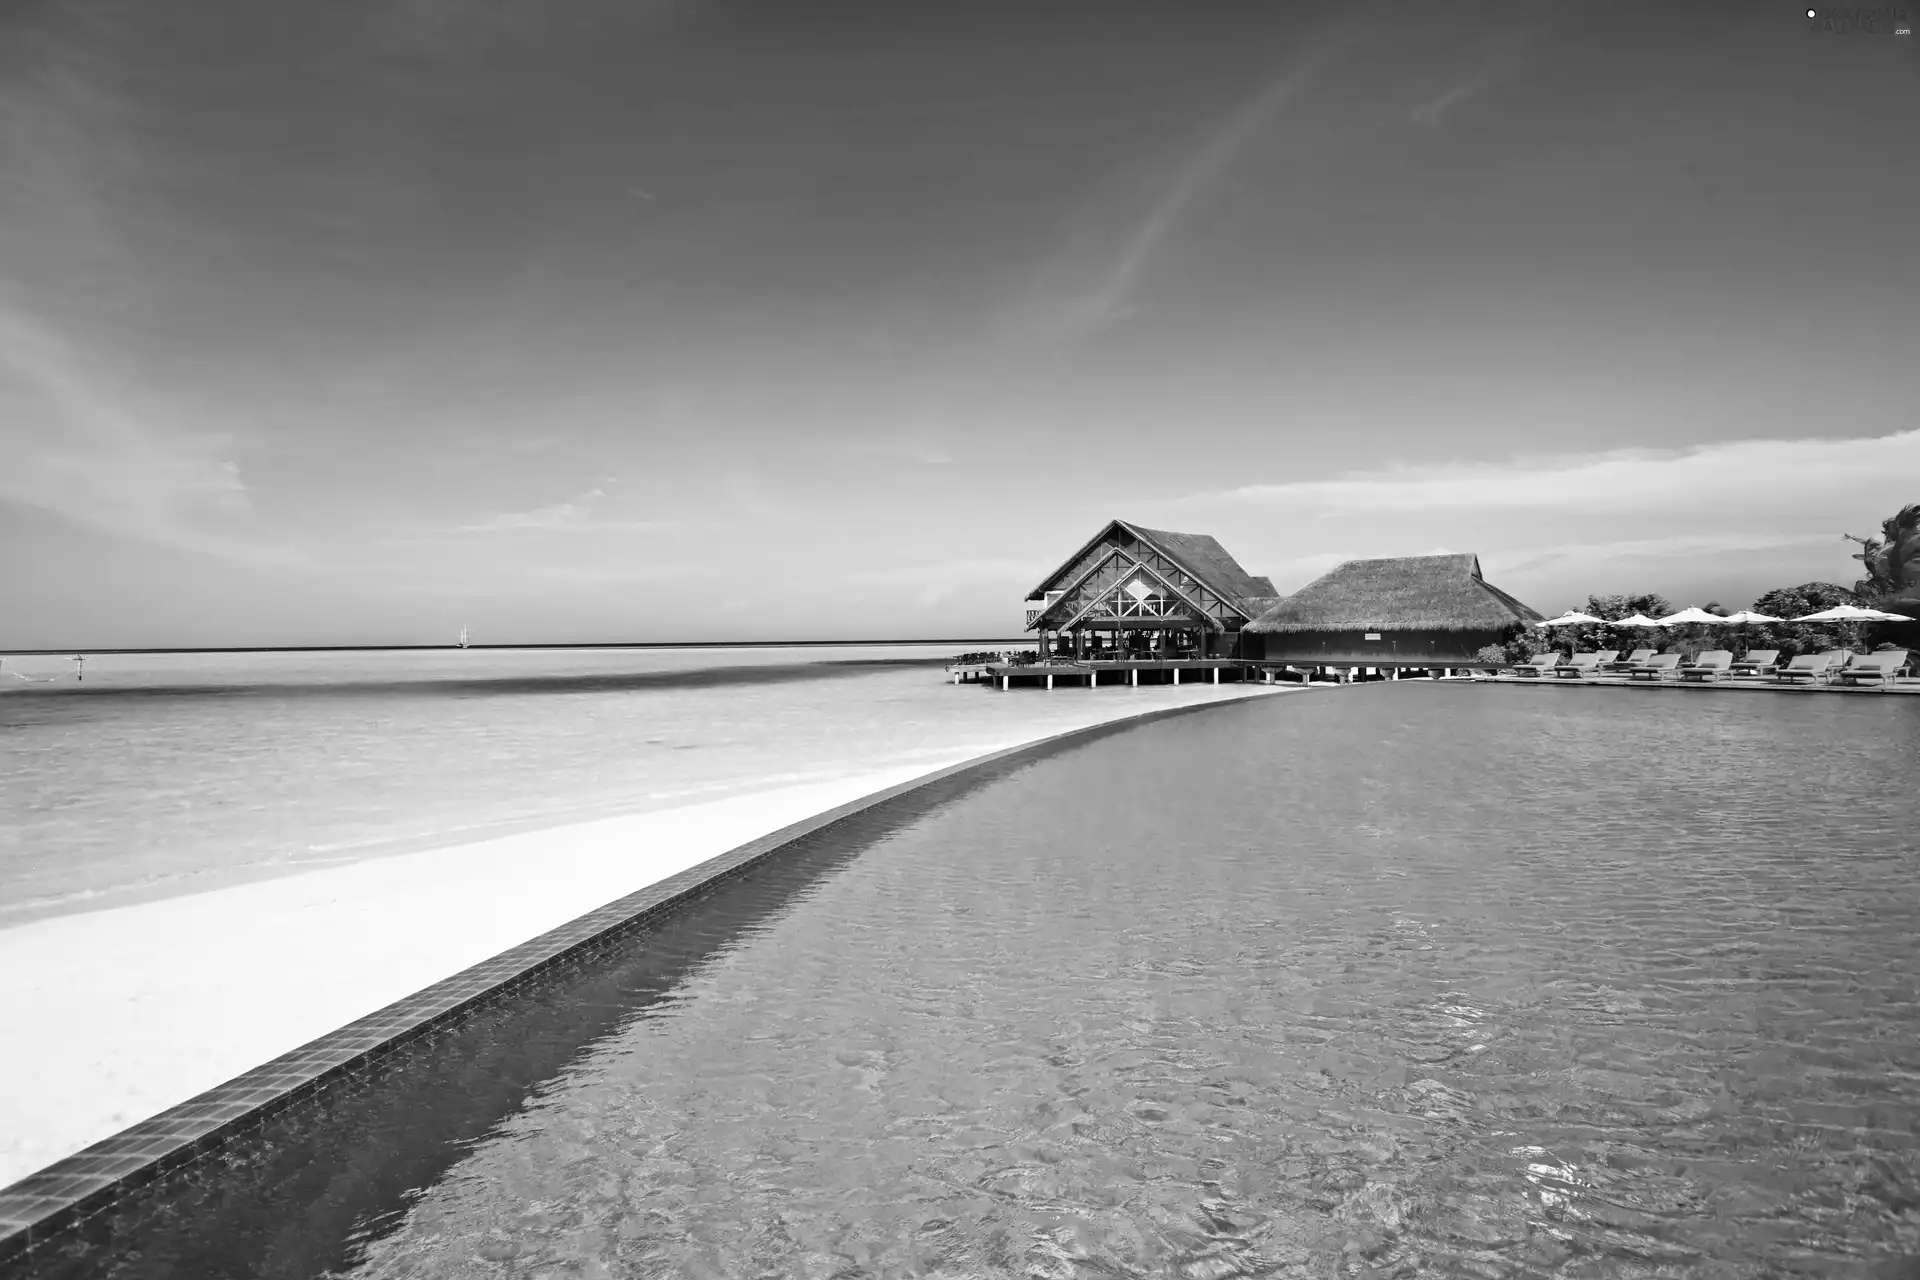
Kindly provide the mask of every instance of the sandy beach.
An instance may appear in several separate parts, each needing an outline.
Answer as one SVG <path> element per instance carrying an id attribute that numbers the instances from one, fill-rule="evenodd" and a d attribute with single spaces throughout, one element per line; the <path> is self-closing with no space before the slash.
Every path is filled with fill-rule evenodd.
<path id="1" fill-rule="evenodd" d="M 902 766 L 878 743 L 867 769 L 826 782 L 781 786 L 724 799 L 595 820 L 343 865 L 129 906 L 42 919 L 0 931 L 0 1015 L 16 1049 L 0 1065 L 0 1185 L 5 1185 L 116 1131 L 587 911 L 815 813 L 978 756 L 1074 729 L 1176 706 L 1231 701 L 1286 692 L 1237 684 L 1000 695 L 954 689 L 956 698 L 993 698 L 1002 714 L 949 727 L 952 740 Z"/>

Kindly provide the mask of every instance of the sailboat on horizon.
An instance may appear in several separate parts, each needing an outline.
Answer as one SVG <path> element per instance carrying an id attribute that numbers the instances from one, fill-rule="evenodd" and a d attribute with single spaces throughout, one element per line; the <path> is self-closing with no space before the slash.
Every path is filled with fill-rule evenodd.
<path id="1" fill-rule="evenodd" d="M 461 629 L 458 641 L 458 647 L 464 649 L 469 647 L 469 635 L 468 628 L 464 626 Z"/>

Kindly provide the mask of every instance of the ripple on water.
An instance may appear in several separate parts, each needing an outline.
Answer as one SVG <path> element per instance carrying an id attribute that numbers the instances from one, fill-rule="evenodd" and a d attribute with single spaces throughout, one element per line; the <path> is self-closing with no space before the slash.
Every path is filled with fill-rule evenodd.
<path id="1" fill-rule="evenodd" d="M 1610 690 L 1537 692 L 1401 684 L 1230 708 L 1101 739 L 1008 776 L 881 840 L 693 973 L 672 1004 L 595 1046 L 470 1153 L 355 1265 L 364 1276 L 1513 1276 L 1846 1275 L 1920 1248 L 1920 1054 L 1913 804 L 1883 779 L 1916 776 L 1920 704 L 1897 699 L 1625 698 Z"/>

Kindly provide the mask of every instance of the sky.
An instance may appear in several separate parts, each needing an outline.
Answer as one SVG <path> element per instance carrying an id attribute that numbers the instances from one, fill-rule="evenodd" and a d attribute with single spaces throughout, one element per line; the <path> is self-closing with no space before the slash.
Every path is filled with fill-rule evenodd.
<path id="1" fill-rule="evenodd" d="M 1889 9 L 1827 12 L 1756 2 L 1210 4 L 1207 0 L 178 0 L 13 0 L 0 9 L 0 649 L 447 643 L 466 625 L 476 643 L 1016 636 L 1025 594 L 1109 518 L 1211 535 L 1286 593 L 1349 557 L 1475 551 L 1489 579 L 1549 615 L 1600 593 L 1649 591 L 1737 608 L 1770 587 L 1859 576 L 1847 542 L 1920 494 L 1920 41 L 1888 30 Z"/>

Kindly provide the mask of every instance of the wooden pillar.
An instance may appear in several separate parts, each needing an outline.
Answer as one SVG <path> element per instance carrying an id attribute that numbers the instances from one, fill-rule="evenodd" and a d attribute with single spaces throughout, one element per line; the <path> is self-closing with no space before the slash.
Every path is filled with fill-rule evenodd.
<path id="1" fill-rule="evenodd" d="M 1052 690 L 1054 686 L 1054 676 L 1051 672 L 1046 675 L 1046 687 L 1048 690 Z"/>
<path id="2" fill-rule="evenodd" d="M 1138 684 L 1139 669 L 1137 667 L 1129 668 L 1129 684 L 1137 688 Z"/>
<path id="3" fill-rule="evenodd" d="M 1172 669 L 1173 678 L 1172 683 L 1176 686 L 1180 684 L 1180 670 L 1177 666 Z"/>
<path id="4" fill-rule="evenodd" d="M 1220 668 L 1215 666 L 1212 670 L 1212 683 L 1216 684 L 1220 684 Z"/>
<path id="5" fill-rule="evenodd" d="M 1002 691 L 1006 691 L 1010 689 L 1010 675 L 1003 675 L 1001 678 L 1001 687 Z"/>

